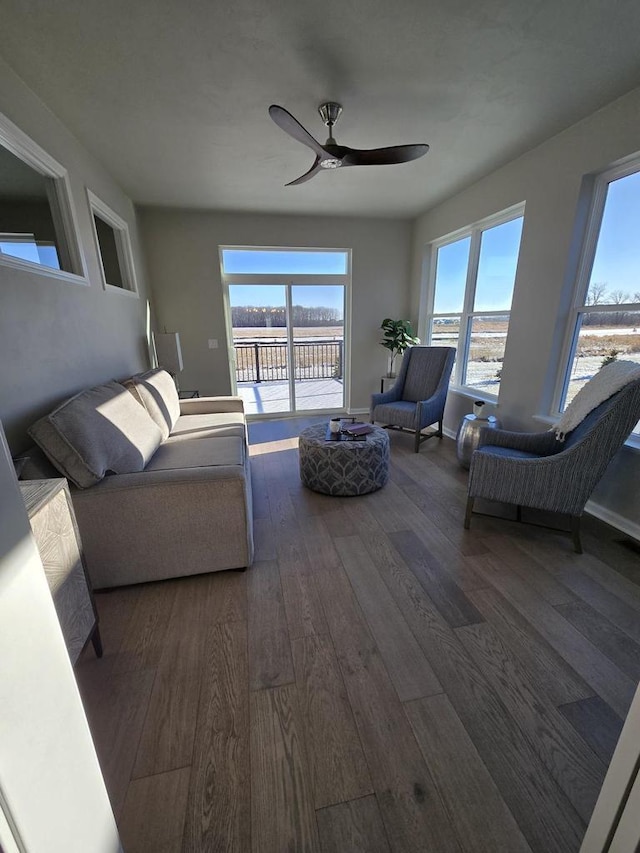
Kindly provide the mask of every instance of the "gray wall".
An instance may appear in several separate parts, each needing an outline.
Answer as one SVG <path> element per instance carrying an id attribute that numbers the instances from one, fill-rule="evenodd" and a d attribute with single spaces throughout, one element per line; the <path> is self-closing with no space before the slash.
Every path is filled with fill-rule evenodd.
<path id="1" fill-rule="evenodd" d="M 183 388 L 197 388 L 202 393 L 229 394 L 230 382 L 218 248 L 222 245 L 345 248 L 352 248 L 352 344 L 351 409 L 368 409 L 371 392 L 379 389 L 380 376 L 386 371 L 386 350 L 379 345 L 381 321 L 387 316 L 405 317 L 409 310 L 410 221 L 390 220 L 215 213 L 148 208 L 140 210 L 140 225 L 150 279 L 153 283 L 153 301 L 159 329 L 180 332 L 184 369 L 179 381 Z M 209 338 L 218 338 L 220 348 L 211 351 L 206 344 Z"/>
<path id="2" fill-rule="evenodd" d="M 548 414 L 572 297 L 586 205 L 588 176 L 640 150 L 640 89 L 635 90 L 423 215 L 416 221 L 413 235 L 412 310 L 418 312 L 424 292 L 424 247 L 431 241 L 525 200 L 525 219 L 503 370 L 498 413 L 506 426 L 521 429 L 542 429 L 546 426 L 534 417 Z M 604 513 L 615 512 L 633 526 L 640 524 L 640 451 L 624 448 L 593 497 L 603 507 Z M 446 427 L 454 432 L 462 415 L 470 410 L 470 397 L 452 394 L 446 411 Z"/>
<path id="3" fill-rule="evenodd" d="M 121 378 L 146 367 L 148 363 L 145 334 L 146 324 L 146 289 L 138 245 L 135 212 L 131 203 L 106 172 L 4 63 L 0 60 L 0 111 L 69 172 L 72 196 L 87 273 L 84 283 L 72 283 L 38 272 L 19 270 L 0 265 L 0 414 L 12 452 L 20 452 L 28 443 L 27 426 L 63 399 L 88 386 L 113 378 Z M 132 239 L 140 296 L 135 297 L 128 293 L 106 292 L 102 287 L 86 192 L 87 186 L 128 223 Z"/>

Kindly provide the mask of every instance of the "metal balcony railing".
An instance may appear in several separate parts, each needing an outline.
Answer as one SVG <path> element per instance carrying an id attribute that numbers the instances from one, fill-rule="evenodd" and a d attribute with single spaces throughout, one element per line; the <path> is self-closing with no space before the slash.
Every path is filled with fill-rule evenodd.
<path id="1" fill-rule="evenodd" d="M 289 368 L 286 342 L 243 341 L 234 343 L 236 359 L 236 382 L 245 382 L 258 383 L 268 381 L 289 379 Z M 343 341 L 329 339 L 293 343 L 294 376 L 295 380 L 332 378 L 343 379 Z"/>

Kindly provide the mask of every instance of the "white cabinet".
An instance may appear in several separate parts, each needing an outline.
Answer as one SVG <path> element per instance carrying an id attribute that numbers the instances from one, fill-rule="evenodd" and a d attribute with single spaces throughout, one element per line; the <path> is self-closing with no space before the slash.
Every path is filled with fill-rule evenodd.
<path id="1" fill-rule="evenodd" d="M 102 655 L 97 615 L 89 582 L 85 568 L 81 542 L 66 479 L 47 479 L 20 482 L 20 488 L 52 596 L 72 665 L 76 661 L 90 637 L 97 655 Z"/>

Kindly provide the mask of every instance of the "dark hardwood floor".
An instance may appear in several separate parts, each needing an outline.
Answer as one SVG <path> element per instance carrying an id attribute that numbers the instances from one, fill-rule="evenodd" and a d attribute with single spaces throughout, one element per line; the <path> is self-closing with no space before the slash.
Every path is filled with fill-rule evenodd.
<path id="1" fill-rule="evenodd" d="M 578 850 L 640 674 L 640 558 L 619 533 L 591 518 L 584 521 L 584 555 L 574 555 L 569 536 L 525 524 L 474 515 L 470 532 L 463 529 L 467 473 L 456 464 L 454 442 L 431 440 L 415 455 L 411 435 L 392 432 L 392 479 L 382 491 L 358 498 L 332 498 L 307 491 L 299 482 L 296 435 L 309 419 L 255 422 L 250 427 L 255 509 L 256 560 L 250 571 L 216 573 L 114 590 L 97 595 L 105 653 L 100 661 L 87 649 L 75 670 L 126 853 L 262 852 L 393 853 L 571 853 Z"/>

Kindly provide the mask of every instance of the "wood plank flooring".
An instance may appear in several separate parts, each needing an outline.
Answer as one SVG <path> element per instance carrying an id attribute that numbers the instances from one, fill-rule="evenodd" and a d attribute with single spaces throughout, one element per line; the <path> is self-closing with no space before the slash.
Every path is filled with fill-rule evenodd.
<path id="1" fill-rule="evenodd" d="M 202 575 L 97 593 L 105 657 L 98 661 L 87 648 L 75 670 L 126 853 L 298 853 L 570 853 L 577 852 L 640 673 L 640 558 L 619 533 L 592 519 L 584 520 L 584 555 L 574 555 L 568 535 L 492 517 L 474 516 L 470 532 L 462 529 L 467 482 L 449 439 L 427 442 L 416 456 L 411 435 L 391 432 L 391 479 L 382 491 L 356 498 L 331 498 L 305 490 L 298 477 L 297 434 L 312 418 L 256 422 L 250 425 L 257 559 L 249 571 Z"/>

